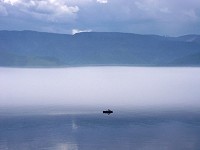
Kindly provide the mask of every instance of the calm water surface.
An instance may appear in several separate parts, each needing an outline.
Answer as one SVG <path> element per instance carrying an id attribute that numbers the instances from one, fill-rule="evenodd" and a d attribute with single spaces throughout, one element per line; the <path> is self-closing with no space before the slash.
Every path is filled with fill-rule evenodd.
<path id="1" fill-rule="evenodd" d="M 3 150 L 58 150 L 113 150 L 119 149 L 150 150 L 198 150 L 200 147 L 200 117 L 199 113 L 154 113 L 150 114 L 146 113 L 125 113 L 121 114 L 115 113 L 111 115 L 103 115 L 100 111 L 99 113 L 83 114 L 76 114 L 32 115 L 0 115 L 0 149 Z"/>

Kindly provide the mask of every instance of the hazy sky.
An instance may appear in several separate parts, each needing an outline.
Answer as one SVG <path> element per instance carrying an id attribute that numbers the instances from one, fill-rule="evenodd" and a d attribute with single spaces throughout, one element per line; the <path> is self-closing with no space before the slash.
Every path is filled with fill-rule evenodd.
<path id="1" fill-rule="evenodd" d="M 32 30 L 62 33 L 76 33 L 82 31 L 106 31 L 128 32 L 144 34 L 150 34 L 169 35 L 174 36 L 186 34 L 200 34 L 200 0 L 0 0 L 0 30 Z"/>
<path id="2" fill-rule="evenodd" d="M 4 68 L 0 68 L 0 106 L 9 105 L 7 106 L 18 105 L 56 105 L 105 106 L 111 108 L 121 106 L 139 107 L 152 106 L 154 108 L 171 106 L 189 108 L 192 106 L 200 107 L 200 68 L 167 68 L 123 67 L 76 67 L 78 68 L 48 69 L 24 69 Z"/>

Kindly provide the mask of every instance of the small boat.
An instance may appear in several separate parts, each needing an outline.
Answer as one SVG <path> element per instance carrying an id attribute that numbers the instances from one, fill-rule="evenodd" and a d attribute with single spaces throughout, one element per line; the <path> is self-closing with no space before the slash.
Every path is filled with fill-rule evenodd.
<path id="1" fill-rule="evenodd" d="M 104 114 L 108 114 L 109 115 L 114 112 L 109 109 L 105 111 L 103 111 Z"/>

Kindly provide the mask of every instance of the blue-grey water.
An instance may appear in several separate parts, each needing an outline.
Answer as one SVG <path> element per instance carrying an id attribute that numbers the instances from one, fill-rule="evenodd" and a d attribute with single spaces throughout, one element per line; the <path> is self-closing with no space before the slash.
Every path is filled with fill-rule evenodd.
<path id="1" fill-rule="evenodd" d="M 11 114 L 1 113 L 0 118 L 0 149 L 3 150 L 76 150 L 115 150 L 119 149 L 142 150 L 198 150 L 200 147 L 200 113 L 189 111 L 182 111 L 176 112 L 172 111 L 158 112 L 160 111 L 150 112 L 141 112 L 121 111 L 115 110 L 113 115 L 104 115 L 101 111 L 88 113 L 69 113 L 29 114 L 21 114 L 15 115 Z"/>

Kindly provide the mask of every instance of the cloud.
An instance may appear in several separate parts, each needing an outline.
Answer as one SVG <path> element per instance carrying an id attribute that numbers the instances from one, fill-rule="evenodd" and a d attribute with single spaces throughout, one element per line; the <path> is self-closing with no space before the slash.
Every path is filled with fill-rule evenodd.
<path id="1" fill-rule="evenodd" d="M 104 4 L 108 3 L 108 0 L 97 0 L 97 3 L 100 3 Z"/>
<path id="2" fill-rule="evenodd" d="M 71 34 L 72 30 L 75 26 L 78 29 L 92 29 L 93 31 L 122 32 L 128 32 L 146 34 L 150 34 L 169 35 L 174 36 L 193 33 L 200 34 L 200 0 L 131 0 L 127 1 L 123 0 L 0 0 L 0 20 L 1 24 L 0 29 L 16 30 L 23 30 L 27 29 L 31 30 L 44 31 L 67 33 Z"/>
<path id="3" fill-rule="evenodd" d="M 93 2 L 94 1 L 96 0 L 64 0 L 67 1 L 68 4 L 79 5 L 77 6 L 84 5 L 88 5 L 88 4 Z"/>
<path id="4" fill-rule="evenodd" d="M 3 0 L 3 2 L 9 4 L 13 5 L 17 3 L 20 3 L 22 1 L 18 0 Z"/>
<path id="5" fill-rule="evenodd" d="M 73 29 L 72 31 L 72 35 L 83 32 L 91 32 L 93 30 L 87 29 L 89 30 L 85 30 Z"/>
<path id="6" fill-rule="evenodd" d="M 0 5 L 0 16 L 7 16 L 8 15 L 7 11 L 5 7 Z"/>
<path id="7" fill-rule="evenodd" d="M 3 4 L 9 8 L 11 13 L 14 12 L 16 12 L 22 16 L 26 15 L 33 18 L 45 21 L 56 22 L 70 22 L 70 19 L 74 17 L 79 10 L 79 7 L 77 6 L 68 6 L 66 2 L 62 0 L 19 0 L 3 0 Z"/>
<path id="8" fill-rule="evenodd" d="M 146 14 L 153 14 L 158 17 L 167 14 L 169 15 L 167 17 L 174 19 L 175 22 L 177 18 L 176 17 L 182 18 L 182 16 L 186 17 L 187 16 L 195 17 L 196 16 L 195 12 L 197 9 L 199 10 L 198 6 L 200 5 L 200 1 L 194 0 L 193 0 L 190 2 L 183 0 L 182 1 L 180 0 L 171 1 L 163 0 L 162 1 L 158 0 L 138 0 L 134 2 L 134 4 L 136 7 L 138 12 L 143 13 L 143 16 L 149 16 Z"/>
<path id="9" fill-rule="evenodd" d="M 189 11 L 184 11 L 183 14 L 188 18 L 192 20 L 198 20 L 199 18 L 194 10 L 187 10 Z"/>
<path id="10" fill-rule="evenodd" d="M 154 0 L 142 0 L 144 1 L 139 0 L 137 1 L 134 2 L 134 3 L 139 12 L 143 13 L 147 13 L 145 14 L 148 16 L 147 14 L 152 15 L 158 16 L 162 14 L 157 15 L 159 14 L 157 13 L 171 13 L 171 11 L 168 5 L 165 5 L 167 4 L 160 2 L 162 1 Z"/>

